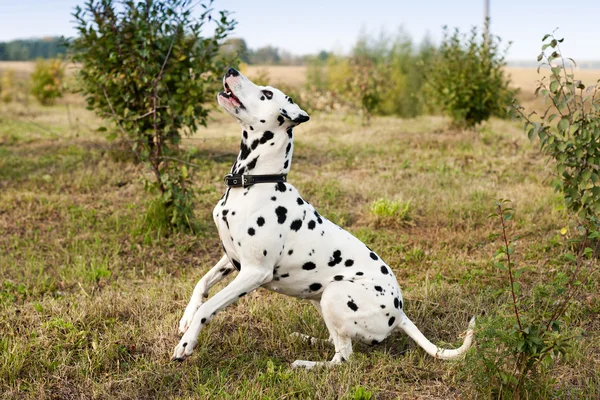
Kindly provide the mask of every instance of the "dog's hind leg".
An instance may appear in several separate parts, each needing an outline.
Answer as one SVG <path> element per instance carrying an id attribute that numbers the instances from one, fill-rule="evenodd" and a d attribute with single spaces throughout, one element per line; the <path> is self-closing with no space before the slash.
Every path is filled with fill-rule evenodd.
<path id="1" fill-rule="evenodd" d="M 322 315 L 330 334 L 330 339 L 333 343 L 335 347 L 335 355 L 331 361 L 318 361 L 296 360 L 292 365 L 293 368 L 303 368 L 310 369 L 325 366 L 327 367 L 336 365 L 348 360 L 352 352 L 352 343 L 351 338 L 348 334 L 349 330 L 345 326 L 351 322 L 342 316 L 342 320 L 337 310 L 340 297 L 345 296 L 345 285 L 341 282 L 335 282 L 327 286 L 322 295 L 320 303 L 313 302 Z"/>
<path id="2" fill-rule="evenodd" d="M 336 353 L 331 361 L 317 361 L 297 360 L 291 364 L 292 368 L 302 368 L 311 369 L 315 367 L 320 367 L 325 366 L 327 367 L 336 365 L 348 360 L 352 352 L 352 343 L 350 337 L 340 336 L 332 333 L 332 339 L 335 346 Z"/>
<path id="3" fill-rule="evenodd" d="M 208 297 L 208 290 L 234 270 L 234 268 L 225 254 L 211 270 L 210 270 L 199 280 L 194 289 L 190 300 L 179 323 L 179 332 L 182 334 L 186 332 L 192 321 L 195 313 L 202 303 L 202 298 Z"/>
<path id="4" fill-rule="evenodd" d="M 323 339 L 315 337 L 298 332 L 294 332 L 289 336 L 299 338 L 303 340 L 312 345 L 323 342 L 329 343 L 333 343 L 331 336 L 327 339 Z M 315 300 L 311 300 L 311 302 L 317 310 L 320 316 L 323 317 L 321 306 L 319 301 Z"/>

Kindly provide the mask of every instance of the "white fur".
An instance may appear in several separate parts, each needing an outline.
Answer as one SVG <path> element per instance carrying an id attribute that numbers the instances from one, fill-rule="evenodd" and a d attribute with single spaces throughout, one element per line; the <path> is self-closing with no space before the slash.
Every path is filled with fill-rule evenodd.
<path id="1" fill-rule="evenodd" d="M 432 356 L 443 359 L 453 359 L 463 356 L 471 344 L 475 319 L 470 322 L 463 345 L 455 350 L 441 349 L 430 342 L 404 313 L 401 291 L 390 267 L 375 253 L 355 237 L 317 213 L 307 201 L 301 198 L 295 187 L 288 183 L 262 183 L 246 188 L 228 188 L 214 209 L 213 216 L 226 254 L 197 284 L 179 325 L 183 337 L 175 349 L 173 359 L 182 360 L 192 353 L 201 329 L 213 316 L 243 295 L 261 287 L 298 298 L 311 300 L 324 319 L 336 351 L 332 361 L 326 362 L 297 360 L 291 366 L 309 368 L 340 363 L 348 359 L 352 352 L 352 339 L 372 343 L 383 341 L 394 329 L 402 330 Z M 240 153 L 230 173 L 283 174 L 290 170 L 293 147 L 293 127 L 309 119 L 308 115 L 279 90 L 269 87 L 259 87 L 235 70 L 230 70 L 224 79 L 224 87 L 234 95 L 218 94 L 218 103 L 239 122 L 243 130 Z M 203 304 L 202 298 L 207 296 L 209 288 L 235 269 L 238 264 L 242 269 L 231 283 Z M 305 335 L 298 334 L 301 338 L 313 340 Z"/>

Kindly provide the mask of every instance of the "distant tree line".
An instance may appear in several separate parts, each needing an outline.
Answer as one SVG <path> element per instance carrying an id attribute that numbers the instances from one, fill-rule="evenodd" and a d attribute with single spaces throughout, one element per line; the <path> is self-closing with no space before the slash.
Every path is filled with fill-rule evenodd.
<path id="1" fill-rule="evenodd" d="M 34 60 L 38 58 L 56 58 L 57 56 L 64 55 L 66 51 L 64 44 L 63 39 L 59 37 L 45 37 L 47 38 L 31 39 L 15 40 L 7 42 L 0 42 L 0 61 L 23 61 Z"/>
<path id="2" fill-rule="evenodd" d="M 14 40 L 7 42 L 0 42 L 0 61 L 25 61 L 34 60 L 40 58 L 46 59 L 51 58 L 55 58 L 66 53 L 64 41 L 61 37 L 45 37 L 47 38 Z M 240 38 L 230 38 L 225 43 L 221 51 L 228 54 L 238 53 L 241 61 L 247 64 L 274 65 L 302 65 L 306 64 L 307 60 L 314 59 L 315 55 L 309 56 L 305 55 L 297 56 L 273 46 L 266 46 L 255 49 L 250 49 L 247 45 L 245 40 Z M 329 52 L 323 51 L 315 57 L 324 61 L 329 56 Z"/>
<path id="3" fill-rule="evenodd" d="M 314 55 L 294 55 L 284 50 L 269 45 L 255 49 L 250 49 L 247 45 L 245 40 L 241 38 L 229 38 L 221 49 L 221 51 L 227 54 L 237 54 L 240 60 L 246 64 L 261 65 L 304 65 L 309 61 L 315 59 Z M 323 61 L 329 57 L 330 53 L 322 51 L 315 57 Z"/>

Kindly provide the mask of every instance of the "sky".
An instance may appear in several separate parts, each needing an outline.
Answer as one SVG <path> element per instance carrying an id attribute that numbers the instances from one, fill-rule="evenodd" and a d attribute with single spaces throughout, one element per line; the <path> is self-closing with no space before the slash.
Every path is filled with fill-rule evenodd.
<path id="1" fill-rule="evenodd" d="M 442 36 L 442 26 L 457 27 L 466 32 L 474 25 L 482 26 L 484 16 L 484 0 L 313 0 L 215 0 L 213 8 L 231 10 L 238 24 L 233 36 L 244 38 L 251 49 L 271 45 L 298 55 L 317 53 L 321 50 L 341 52 L 349 52 L 362 30 L 377 36 L 382 29 L 392 34 L 401 28 L 413 37 L 417 44 L 427 34 L 437 44 Z M 540 50 L 542 36 L 558 28 L 557 35 L 566 39 L 562 46 L 563 53 L 577 60 L 600 60 L 600 0 L 490 0 L 491 33 L 500 36 L 504 43 L 513 42 L 506 59 L 513 61 L 534 61 Z M 71 13 L 75 6 L 84 4 L 82 0 L 0 0 L 0 41 L 25 38 L 61 35 L 70 36 L 75 35 Z"/>

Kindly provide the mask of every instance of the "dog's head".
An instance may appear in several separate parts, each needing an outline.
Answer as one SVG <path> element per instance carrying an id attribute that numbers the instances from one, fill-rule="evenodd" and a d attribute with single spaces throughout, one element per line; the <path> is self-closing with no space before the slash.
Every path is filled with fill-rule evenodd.
<path id="1" fill-rule="evenodd" d="M 245 125 L 253 126 L 256 130 L 272 130 L 282 127 L 294 126 L 309 120 L 308 114 L 304 111 L 287 96 L 278 89 L 267 86 L 260 86 L 256 85 L 235 69 L 229 68 L 223 79 L 224 91 L 219 93 L 217 97 L 219 103 L 226 111 Z"/>

